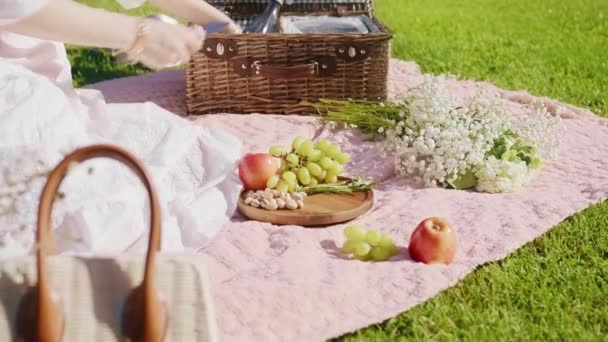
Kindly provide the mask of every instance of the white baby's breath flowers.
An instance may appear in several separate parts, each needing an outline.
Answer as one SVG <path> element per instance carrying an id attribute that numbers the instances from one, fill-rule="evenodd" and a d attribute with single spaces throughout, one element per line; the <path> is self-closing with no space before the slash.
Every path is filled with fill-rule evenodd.
<path id="1" fill-rule="evenodd" d="M 477 174 L 478 182 L 476 186 L 476 190 L 490 193 L 513 192 L 520 190 L 528 183 L 532 175 L 532 169 L 527 166 L 525 162 L 519 161 L 514 162 L 497 159 L 491 155 L 486 161 Z"/>
<path id="2" fill-rule="evenodd" d="M 474 96 L 462 102 L 449 97 L 442 78 L 426 75 L 424 81 L 418 86 L 407 91 L 388 103 L 377 104 L 364 101 L 329 101 L 313 106 L 327 112 L 323 119 L 329 122 L 344 122 L 358 125 L 360 131 L 371 135 L 386 156 L 393 156 L 395 175 L 410 177 L 428 187 L 438 186 L 459 189 L 470 189 L 475 188 L 479 191 L 494 192 L 516 191 L 528 183 L 536 170 L 540 170 L 546 161 L 557 157 L 559 145 L 559 114 L 550 115 L 542 102 L 523 107 L 501 98 L 498 91 L 484 91 L 485 87 L 480 86 Z M 508 106 L 517 107 L 518 112 L 506 112 Z"/>
<path id="3" fill-rule="evenodd" d="M 493 146 L 494 139 L 501 135 L 508 123 L 505 119 L 504 111 L 500 105 L 497 97 L 484 94 L 472 98 L 466 106 L 457 108 L 447 94 L 437 77 L 427 77 L 422 85 L 409 92 L 404 98 L 409 104 L 410 111 L 407 118 L 396 123 L 395 127 L 386 128 L 386 148 L 395 153 L 395 170 L 398 175 L 412 175 L 426 186 L 446 186 L 460 176 L 469 172 L 475 173 L 483 162 L 486 154 Z"/>
<path id="4" fill-rule="evenodd" d="M 557 125 L 560 121 L 559 115 L 551 115 L 541 101 L 537 101 L 526 107 L 526 116 L 517 126 L 516 130 L 520 137 L 526 141 L 533 142 L 538 151 L 540 157 L 544 159 L 553 159 L 557 157 L 559 149 L 559 133 L 558 128 L 561 127 Z"/>
<path id="5" fill-rule="evenodd" d="M 379 128 L 377 133 L 385 133 L 384 149 L 395 155 L 394 164 L 396 174 L 402 176 L 411 176 L 428 187 L 441 186 L 468 187 L 475 186 L 478 191 L 491 192 L 508 192 L 520 190 L 531 179 L 534 169 L 542 165 L 542 160 L 556 158 L 559 142 L 556 126 L 559 119 L 550 115 L 542 104 L 536 103 L 525 108 L 524 119 L 519 125 L 515 125 L 497 94 L 479 90 L 464 105 L 457 105 L 448 95 L 439 78 L 428 75 L 422 84 L 403 95 L 398 105 L 407 107 L 408 112 L 401 111 L 395 115 L 397 121 L 388 120 L 389 126 Z M 521 149 L 521 157 L 515 149 L 501 156 L 500 148 L 505 138 L 513 139 L 508 148 L 512 148 L 514 143 L 520 144 L 516 148 Z"/>

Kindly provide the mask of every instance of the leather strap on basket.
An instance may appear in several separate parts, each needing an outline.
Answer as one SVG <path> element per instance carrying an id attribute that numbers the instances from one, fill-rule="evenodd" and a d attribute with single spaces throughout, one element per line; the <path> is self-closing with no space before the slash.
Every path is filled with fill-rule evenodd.
<path id="1" fill-rule="evenodd" d="M 344 61 L 346 63 L 352 63 L 366 60 L 370 57 L 371 49 L 367 45 L 358 43 L 350 42 L 351 43 L 338 45 L 335 50 L 337 58 Z"/>
<path id="2" fill-rule="evenodd" d="M 262 77 L 267 79 L 276 80 L 303 79 L 315 76 L 328 76 L 335 72 L 337 67 L 335 58 L 331 57 L 316 57 L 311 59 L 308 63 L 292 65 L 281 65 L 264 63 L 249 57 L 233 59 L 233 68 L 236 73 L 242 76 Z"/>
<path id="3" fill-rule="evenodd" d="M 123 312 L 123 334 L 126 341 L 161 341 L 164 336 L 166 328 L 166 312 L 155 289 L 155 256 L 160 247 L 160 209 L 156 193 L 142 163 L 128 152 L 118 147 L 110 145 L 93 145 L 78 149 L 64 158 L 49 175 L 40 197 L 36 238 L 37 246 L 37 264 L 38 282 L 23 300 L 20 306 L 17 322 L 17 332 L 20 339 L 26 342 L 33 341 L 58 342 L 62 336 L 65 319 L 59 299 L 52 296 L 46 261 L 47 256 L 53 252 L 51 229 L 51 209 L 57 195 L 58 188 L 72 166 L 76 163 L 99 157 L 114 159 L 127 165 L 142 181 L 148 193 L 151 212 L 149 244 L 146 257 L 145 272 L 142 283 L 131 292 Z"/>
<path id="4" fill-rule="evenodd" d="M 231 39 L 211 38 L 207 38 L 204 43 L 202 50 L 205 55 L 210 58 L 215 59 L 224 59 L 228 60 L 238 55 L 239 47 L 236 41 Z"/>

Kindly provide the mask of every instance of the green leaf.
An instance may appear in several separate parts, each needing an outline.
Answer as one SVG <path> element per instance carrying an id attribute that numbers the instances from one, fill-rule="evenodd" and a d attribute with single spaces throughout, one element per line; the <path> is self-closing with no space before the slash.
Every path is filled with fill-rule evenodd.
<path id="1" fill-rule="evenodd" d="M 519 145 L 518 143 L 516 150 L 517 148 L 518 152 L 522 152 L 528 154 L 536 154 L 536 150 L 533 146 L 527 145 Z"/>
<path id="2" fill-rule="evenodd" d="M 530 155 L 520 151 L 520 152 L 517 153 L 517 157 L 521 160 L 525 162 L 528 165 L 530 165 L 532 158 Z"/>
<path id="3" fill-rule="evenodd" d="M 459 177 L 452 181 L 448 181 L 448 184 L 454 188 L 455 189 L 460 190 L 472 188 L 476 185 L 478 181 L 477 178 L 473 172 L 469 170 L 467 173 L 459 175 Z"/>
<path id="4" fill-rule="evenodd" d="M 532 158 L 529 164 L 533 169 L 540 169 L 543 165 L 544 163 L 542 159 L 535 157 L 533 158 Z"/>
<path id="5" fill-rule="evenodd" d="M 329 193 L 350 194 L 357 191 L 364 191 L 369 190 L 376 186 L 377 182 L 365 182 L 360 176 L 354 179 L 349 181 L 342 181 L 337 183 L 331 184 L 324 184 L 324 183 L 311 186 L 302 187 L 302 191 L 306 192 L 307 194 L 322 193 Z"/>
<path id="6" fill-rule="evenodd" d="M 518 161 L 518 155 L 516 150 L 507 150 L 501 157 L 502 160 L 511 161 L 511 162 Z"/>

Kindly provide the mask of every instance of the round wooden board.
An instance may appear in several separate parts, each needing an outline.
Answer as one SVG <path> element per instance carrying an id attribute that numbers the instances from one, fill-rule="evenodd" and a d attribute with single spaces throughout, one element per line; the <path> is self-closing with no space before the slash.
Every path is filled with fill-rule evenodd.
<path id="1" fill-rule="evenodd" d="M 238 200 L 238 208 L 241 213 L 248 218 L 253 220 L 281 225 L 318 226 L 322 226 L 340 223 L 352 220 L 362 215 L 371 209 L 373 205 L 374 196 L 372 190 L 354 192 L 351 194 L 336 194 L 320 193 L 307 196 L 304 200 L 304 206 L 302 209 L 290 210 L 286 209 L 271 211 L 246 205 L 244 201 L 244 190 Z"/>

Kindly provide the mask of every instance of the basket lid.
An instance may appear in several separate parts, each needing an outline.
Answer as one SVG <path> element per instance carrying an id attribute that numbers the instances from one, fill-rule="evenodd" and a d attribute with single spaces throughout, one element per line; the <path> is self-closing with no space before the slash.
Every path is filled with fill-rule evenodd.
<path id="1" fill-rule="evenodd" d="M 285 5 L 295 5 L 318 4 L 366 4 L 364 3 L 372 4 L 374 0 L 284 0 Z M 242 4 L 265 4 L 269 2 L 269 0 L 208 0 L 207 2 L 212 5 Z"/>
<path id="2" fill-rule="evenodd" d="M 335 12 L 341 16 L 347 13 L 364 13 L 371 17 L 374 17 L 374 11 L 373 0 L 284 0 L 284 3 L 282 12 L 288 13 L 293 12 Z M 208 0 L 209 4 L 227 13 L 241 25 L 245 25 L 262 11 L 271 0 Z"/>

